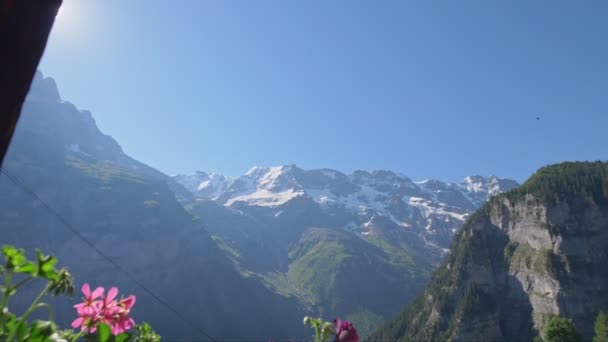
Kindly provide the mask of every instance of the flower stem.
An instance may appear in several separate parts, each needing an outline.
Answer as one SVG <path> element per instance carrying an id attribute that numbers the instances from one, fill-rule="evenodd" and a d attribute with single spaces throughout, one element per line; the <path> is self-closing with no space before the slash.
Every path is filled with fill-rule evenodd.
<path id="1" fill-rule="evenodd" d="M 46 308 L 48 311 L 49 317 L 49 321 L 54 322 L 54 316 L 52 308 L 49 304 L 45 303 L 40 303 L 36 305 L 35 309 L 42 308 Z"/>
<path id="2" fill-rule="evenodd" d="M 40 307 L 39 302 L 50 289 L 53 283 L 49 282 L 38 296 L 26 311 L 18 320 L 18 324 L 25 324 L 27 318 L 31 312 Z M 8 340 L 12 340 L 13 337 L 15 332 L 14 332 L 9 335 L 9 336 Z"/>
<path id="3" fill-rule="evenodd" d="M 2 303 L 0 306 L 0 310 L 4 309 L 6 307 L 8 303 L 9 295 L 11 289 L 12 273 L 11 271 L 7 271 L 5 277 L 5 286 L 3 296 Z"/>
<path id="4" fill-rule="evenodd" d="M 38 296 L 26 311 L 21 317 L 22 318 L 19 319 L 24 320 L 28 317 L 30 313 L 36 309 L 39 302 L 47 293 L 50 289 L 52 285 L 52 282 L 49 282 L 47 285 Z"/>
<path id="5" fill-rule="evenodd" d="M 23 285 L 34 279 L 35 278 L 29 277 L 24 279 L 18 283 L 13 287 L 12 286 L 12 290 L 16 290 L 17 289 Z"/>
<path id="6" fill-rule="evenodd" d="M 84 330 L 82 330 L 73 338 L 74 339 L 70 341 L 73 342 L 77 342 L 79 338 L 83 336 L 84 332 Z"/>
<path id="7" fill-rule="evenodd" d="M 2 302 L 0 305 L 0 327 L 4 327 L 5 315 L 5 308 L 7 307 L 10 294 L 12 291 L 11 289 L 12 273 L 10 270 L 6 270 L 5 277 L 5 285 L 3 295 Z"/>

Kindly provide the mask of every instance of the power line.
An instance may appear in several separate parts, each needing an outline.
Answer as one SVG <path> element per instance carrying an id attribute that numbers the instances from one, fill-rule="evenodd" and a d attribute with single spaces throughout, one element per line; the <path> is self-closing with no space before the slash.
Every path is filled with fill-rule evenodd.
<path id="1" fill-rule="evenodd" d="M 117 263 L 105 254 L 75 228 L 57 212 L 44 201 L 39 196 L 16 177 L 10 174 L 4 167 L 0 167 L 1 172 L 8 177 L 11 181 L 25 192 L 37 200 L 65 227 L 69 230 L 77 237 L 97 253 L 104 259 L 129 278 L 134 283 L 142 289 L 162 305 L 171 311 L 180 319 L 188 325 L 194 330 L 197 331 L 211 341 L 216 342 L 216 340 L 200 328 L 189 321 L 178 311 L 168 303 L 145 286 L 140 282 L 123 267 Z"/>

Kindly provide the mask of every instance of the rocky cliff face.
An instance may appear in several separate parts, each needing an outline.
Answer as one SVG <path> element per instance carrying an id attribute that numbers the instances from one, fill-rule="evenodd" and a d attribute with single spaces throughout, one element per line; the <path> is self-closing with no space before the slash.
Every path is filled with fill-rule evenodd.
<path id="1" fill-rule="evenodd" d="M 579 333 L 588 340 L 592 335 L 594 319 L 599 311 L 608 308 L 608 255 L 606 251 L 608 244 L 608 163 L 566 163 L 542 169 L 519 189 L 497 196 L 469 219 L 454 241 L 450 253 L 441 267 L 436 271 L 430 284 L 418 298 L 396 318 L 390 321 L 371 338 L 386 340 L 406 339 L 423 340 L 486 341 L 515 341 L 530 340 L 543 331 L 550 315 L 558 315 L 573 319 Z"/>

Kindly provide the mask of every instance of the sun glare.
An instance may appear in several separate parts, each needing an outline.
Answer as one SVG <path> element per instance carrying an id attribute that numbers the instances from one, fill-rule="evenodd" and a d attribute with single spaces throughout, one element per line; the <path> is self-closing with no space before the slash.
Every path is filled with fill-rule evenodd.
<path id="1" fill-rule="evenodd" d="M 52 39 L 64 42 L 69 42 L 73 43 L 84 35 L 83 31 L 86 25 L 83 21 L 83 15 L 82 6 L 77 2 L 64 0 L 56 15 L 52 31 Z"/>
<path id="2" fill-rule="evenodd" d="M 58 21 L 63 19 L 65 16 L 65 4 L 62 4 L 57 12 L 55 20 L 56 19 Z"/>

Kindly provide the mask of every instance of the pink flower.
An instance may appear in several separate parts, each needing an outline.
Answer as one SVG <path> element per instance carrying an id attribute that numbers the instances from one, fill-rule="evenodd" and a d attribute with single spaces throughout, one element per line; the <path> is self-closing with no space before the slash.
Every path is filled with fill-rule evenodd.
<path id="1" fill-rule="evenodd" d="M 134 295 L 131 295 L 121 300 L 118 304 L 118 305 L 121 309 L 124 312 L 129 313 L 134 304 L 135 304 L 136 298 Z"/>
<path id="2" fill-rule="evenodd" d="M 94 333 L 96 330 L 96 326 L 92 326 L 92 320 L 90 317 L 80 316 L 72 322 L 72 328 L 77 329 L 80 327 L 82 331 Z"/>
<path id="3" fill-rule="evenodd" d="M 111 304 L 116 304 L 114 299 L 116 298 L 118 293 L 118 289 L 116 287 L 112 287 L 108 292 L 107 296 L 101 296 L 103 297 L 103 301 L 104 307 L 111 306 Z"/>
<path id="4" fill-rule="evenodd" d="M 134 327 L 135 323 L 133 319 L 129 317 L 130 311 L 135 302 L 135 296 L 132 295 L 119 301 L 115 301 L 119 290 L 115 287 L 111 287 L 106 296 L 104 293 L 104 289 L 99 286 L 91 295 L 89 285 L 85 284 L 82 289 L 85 296 L 84 301 L 74 306 L 77 310 L 79 317 L 71 323 L 74 329 L 80 327 L 84 332 L 94 333 L 97 329 L 98 323 L 103 323 L 110 326 L 114 335 L 120 334 Z M 96 299 L 101 296 L 100 300 Z"/>
<path id="5" fill-rule="evenodd" d="M 103 295 L 104 290 L 103 287 L 98 287 L 91 293 L 89 284 L 85 283 L 82 287 L 81 290 L 84 295 L 83 302 L 73 306 L 76 308 L 79 315 L 91 315 L 99 310 L 99 306 L 101 306 L 101 301 L 96 299 Z"/>
<path id="6" fill-rule="evenodd" d="M 113 334 L 117 335 L 132 328 L 135 324 L 134 320 L 129 317 L 130 311 L 133 306 L 135 302 L 136 297 L 132 295 L 126 298 L 121 299 L 117 306 L 117 310 L 114 315 L 114 323 L 112 327 Z"/>
<path id="7" fill-rule="evenodd" d="M 111 325 L 113 320 L 113 316 L 115 315 L 118 310 L 117 303 L 115 299 L 118 293 L 118 289 L 115 287 L 111 287 L 107 294 L 102 297 L 101 305 L 98 312 L 99 313 L 101 322 Z"/>
<path id="8" fill-rule="evenodd" d="M 359 342 L 359 337 L 356 330 L 350 321 L 343 321 L 338 318 L 333 321 L 335 334 L 334 342 Z"/>
<path id="9" fill-rule="evenodd" d="M 112 334 L 117 335 L 129 330 L 134 327 L 135 323 L 133 319 L 127 316 L 121 316 L 115 322 L 112 326 Z"/>

